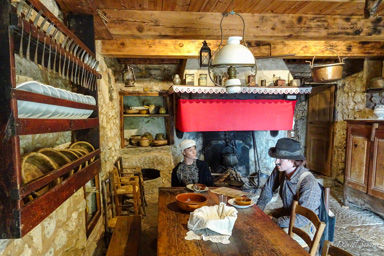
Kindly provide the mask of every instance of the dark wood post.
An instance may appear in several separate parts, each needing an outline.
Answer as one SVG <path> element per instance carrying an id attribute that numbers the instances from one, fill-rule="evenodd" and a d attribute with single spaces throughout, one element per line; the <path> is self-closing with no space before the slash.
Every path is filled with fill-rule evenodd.
<path id="1" fill-rule="evenodd" d="M 17 19 L 12 12 L 12 7 L 9 0 L 0 1 L 0 84 L 0 102 L 1 106 L 0 117 L 0 202 L 1 209 L 0 212 L 0 239 L 11 238 L 15 238 L 20 237 L 20 215 L 18 209 L 20 209 L 19 193 L 16 189 L 21 180 L 20 173 L 20 155 L 15 149 L 19 143 L 18 139 L 15 135 L 15 119 L 14 115 L 18 112 L 13 112 L 11 106 L 17 109 L 17 103 L 15 99 L 12 99 L 11 88 L 16 86 L 15 69 L 15 62 L 13 50 L 13 34 L 11 28 L 11 21 L 17 25 Z"/>

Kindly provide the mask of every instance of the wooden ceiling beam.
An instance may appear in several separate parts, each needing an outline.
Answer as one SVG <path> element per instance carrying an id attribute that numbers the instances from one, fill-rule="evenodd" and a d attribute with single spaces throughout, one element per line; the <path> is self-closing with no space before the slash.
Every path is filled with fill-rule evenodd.
<path id="1" fill-rule="evenodd" d="M 241 14 L 245 21 L 246 25 L 245 36 L 247 40 L 277 41 L 286 40 L 329 40 L 352 41 L 377 41 L 384 40 L 384 19 L 377 17 L 369 19 L 365 19 L 361 16 L 343 16 L 287 14 L 283 15 L 277 14 L 251 14 L 245 13 Z M 213 40 L 219 40 L 221 35 L 220 30 L 221 13 L 201 12 L 144 11 L 102 9 L 108 21 L 107 26 L 114 39 L 183 39 L 194 40 L 198 39 Z M 240 18 L 235 15 L 231 15 L 223 20 L 223 34 L 224 38 L 236 35 L 241 36 L 243 23 Z"/>
<path id="2" fill-rule="evenodd" d="M 379 6 L 381 4 L 382 0 L 365 0 L 364 16 L 365 18 L 369 18 L 374 17 Z"/>
<path id="3" fill-rule="evenodd" d="M 325 48 L 331 48 L 337 52 L 340 56 L 353 58 L 370 57 L 384 57 L 384 42 L 366 42 L 344 41 L 276 41 L 270 42 L 250 41 L 246 43 L 256 58 L 261 57 L 293 55 L 284 58 L 310 58 L 317 54 L 319 58 L 337 57 L 334 53 L 329 51 L 324 51 Z M 194 58 L 198 57 L 201 46 L 202 40 L 160 40 L 156 39 L 152 40 L 127 39 L 123 40 L 102 40 L 100 54 L 106 57 L 123 58 Z M 209 40 L 208 43 L 213 53 L 221 42 L 217 40 Z"/>
<path id="4" fill-rule="evenodd" d="M 56 0 L 57 4 L 60 6 L 60 10 L 65 13 L 69 13 L 84 14 L 93 15 L 94 17 L 94 25 L 95 35 L 96 39 L 112 39 L 112 36 L 109 31 L 106 25 L 98 11 L 95 6 L 93 2 L 93 0 L 77 1 L 69 0 Z"/>

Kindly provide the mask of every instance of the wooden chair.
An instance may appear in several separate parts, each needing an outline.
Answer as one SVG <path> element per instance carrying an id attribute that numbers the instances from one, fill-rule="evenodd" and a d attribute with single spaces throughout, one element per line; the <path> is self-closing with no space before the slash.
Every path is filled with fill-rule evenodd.
<path id="1" fill-rule="evenodd" d="M 112 172 L 113 182 L 114 196 L 116 208 L 116 216 L 121 216 L 123 208 L 127 208 L 131 205 L 124 200 L 128 199 L 133 199 L 133 204 L 135 216 L 139 214 L 139 210 L 141 203 L 140 198 L 139 177 L 135 176 L 127 177 L 120 177 L 117 168 L 114 168 Z"/>
<path id="2" fill-rule="evenodd" d="M 109 244 L 117 219 L 116 214 L 114 202 L 112 182 L 109 178 L 101 182 L 102 186 L 102 191 L 103 204 L 104 216 L 105 234 L 106 244 Z"/>
<path id="3" fill-rule="evenodd" d="M 135 176 L 139 177 L 140 198 L 141 203 L 140 212 L 145 215 L 146 215 L 145 208 L 147 205 L 146 198 L 145 200 L 144 182 L 142 174 L 142 171 L 140 167 L 128 167 L 124 168 L 123 165 L 122 158 L 123 157 L 119 156 L 115 163 L 115 166 L 118 170 L 120 177 L 128 177 Z"/>
<path id="4" fill-rule="evenodd" d="M 333 244 L 329 241 L 325 241 L 324 244 L 324 246 L 321 253 L 321 256 L 353 256 L 352 254 L 342 249 L 332 245 Z"/>
<path id="5" fill-rule="evenodd" d="M 318 217 L 314 212 L 309 209 L 299 205 L 297 201 L 294 201 L 292 209 L 288 233 L 293 239 L 294 233 L 303 239 L 308 246 L 310 255 L 315 256 L 319 245 L 319 243 L 325 227 L 325 223 L 320 221 Z M 307 233 L 301 229 L 294 226 L 297 213 L 303 216 L 312 222 L 316 229 L 313 239 Z"/>

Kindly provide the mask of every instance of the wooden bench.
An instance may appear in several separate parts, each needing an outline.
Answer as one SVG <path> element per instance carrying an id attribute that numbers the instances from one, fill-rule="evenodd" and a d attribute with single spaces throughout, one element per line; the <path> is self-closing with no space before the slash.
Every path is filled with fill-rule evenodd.
<path id="1" fill-rule="evenodd" d="M 107 252 L 106 256 L 126 256 L 130 255 L 131 256 L 139 254 L 139 242 L 141 230 L 141 216 L 118 216 L 117 220 Z"/>

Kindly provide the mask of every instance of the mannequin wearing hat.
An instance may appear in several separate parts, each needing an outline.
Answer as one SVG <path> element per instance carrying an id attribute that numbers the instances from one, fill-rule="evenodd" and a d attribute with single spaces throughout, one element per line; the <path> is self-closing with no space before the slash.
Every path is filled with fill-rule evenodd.
<path id="1" fill-rule="evenodd" d="M 184 157 L 183 161 L 178 164 L 172 171 L 172 178 L 171 183 L 172 187 L 178 187 L 196 183 L 204 184 L 207 186 L 213 186 L 213 179 L 207 163 L 203 161 L 196 159 L 196 141 L 187 139 L 181 142 L 180 145 L 181 151 Z"/>
<path id="2" fill-rule="evenodd" d="M 321 190 L 315 178 L 304 165 L 305 163 L 305 157 L 302 152 L 300 143 L 290 138 L 280 138 L 277 142 L 275 147 L 270 148 L 268 153 L 271 158 L 276 158 L 275 162 L 276 166 L 264 186 L 257 203 L 258 207 L 263 210 L 272 198 L 274 192 L 278 191 L 283 203 L 283 207 L 272 211 L 269 216 L 282 228 L 288 228 L 289 224 L 292 205 L 294 200 L 298 201 L 299 205 L 306 207 L 318 214 L 321 201 Z M 309 220 L 299 214 L 296 219 L 295 226 L 306 230 L 310 229 L 310 224 Z M 308 172 L 308 173 L 301 177 L 302 174 Z M 296 189 L 299 183 L 299 190 Z"/>

